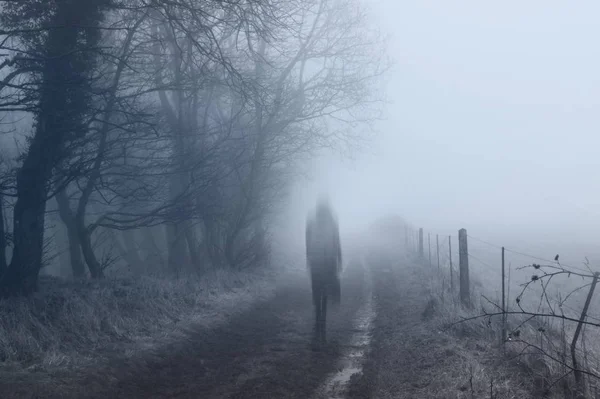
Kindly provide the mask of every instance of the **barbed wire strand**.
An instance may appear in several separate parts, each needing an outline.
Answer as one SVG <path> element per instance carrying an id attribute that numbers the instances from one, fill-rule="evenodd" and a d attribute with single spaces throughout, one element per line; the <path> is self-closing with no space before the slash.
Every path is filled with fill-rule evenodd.
<path id="1" fill-rule="evenodd" d="M 571 265 L 567 264 L 563 264 L 556 261 L 529 254 L 519 251 L 514 250 L 506 247 L 504 247 L 505 252 L 510 252 L 515 254 L 531 258 L 532 259 L 559 265 L 562 268 L 568 268 L 579 271 L 589 273 L 590 270 Z M 497 245 L 473 236 L 467 235 L 470 238 L 488 245 L 498 249 L 502 249 L 502 247 Z"/>

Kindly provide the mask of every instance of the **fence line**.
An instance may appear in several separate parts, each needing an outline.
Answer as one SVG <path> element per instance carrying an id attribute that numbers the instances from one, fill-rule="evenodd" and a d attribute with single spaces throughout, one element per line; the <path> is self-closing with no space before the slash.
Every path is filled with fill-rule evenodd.
<path id="1" fill-rule="evenodd" d="M 468 237 L 475 240 L 483 243 L 500 250 L 504 248 L 505 251 L 509 252 L 526 257 L 544 262 L 553 263 L 557 264 L 564 268 L 569 268 L 575 270 L 588 272 L 592 272 L 591 270 L 585 269 L 575 266 L 561 263 L 556 260 L 552 260 L 544 258 L 530 254 L 520 251 L 514 250 L 509 248 L 496 245 L 482 239 L 468 235 Z"/>
<path id="2" fill-rule="evenodd" d="M 539 349 L 544 356 L 556 361 L 547 351 L 556 348 L 543 325 L 549 325 L 552 318 L 562 319 L 564 327 L 564 320 L 576 322 L 576 329 L 570 344 L 571 365 L 563 364 L 573 373 L 578 391 L 585 391 L 584 376 L 593 376 L 600 380 L 600 375 L 595 374 L 595 369 L 582 369 L 587 366 L 587 354 L 583 365 L 580 361 L 578 343 L 582 340 L 585 349 L 585 339 L 578 339 L 587 326 L 598 327 L 600 319 L 589 314 L 591 302 L 600 272 L 594 272 L 590 267 L 586 269 L 561 263 L 558 256 L 553 260 L 498 245 L 468 234 L 465 229 L 460 229 L 458 236 L 458 252 L 459 261 L 458 276 L 459 286 L 457 292 L 453 282 L 452 235 L 441 235 L 435 232 L 435 247 L 438 273 L 443 274 L 450 271 L 450 291 L 453 301 L 457 298 L 453 295 L 458 294 L 463 305 L 469 308 L 472 306 L 470 296 L 469 260 L 472 260 L 486 272 L 490 272 L 501 280 L 500 286 L 502 301 L 501 305 L 495 305 L 499 312 L 489 313 L 484 310 L 485 314 L 477 317 L 501 316 L 501 326 L 500 341 L 504 347 L 508 341 L 519 341 L 519 328 L 535 320 L 539 320 L 537 330 L 540 336 L 540 347 L 524 341 L 529 347 Z M 532 268 L 534 272 L 529 281 L 520 284 L 523 288 L 515 298 L 518 310 L 509 311 L 510 303 L 510 266 L 508 278 L 505 273 L 506 257 L 508 253 L 547 263 L 543 264 L 532 263 L 516 269 Z M 573 274 L 584 279 L 592 279 L 591 283 L 572 290 L 564 299 L 556 300 L 549 297 L 549 285 L 553 277 L 563 275 L 569 277 Z M 477 251 L 468 248 L 468 239 L 481 243 L 498 250 L 499 266 L 494 266 L 477 255 Z M 420 228 L 418 233 L 420 248 L 415 245 L 411 245 L 410 240 L 405 241 L 409 250 L 417 254 L 421 260 L 433 270 L 431 240 L 432 231 L 427 233 L 429 251 L 427 263 L 424 258 L 423 244 L 424 230 Z M 564 303 L 575 293 L 588 287 L 585 303 L 582 310 L 578 310 Z M 535 312 L 525 310 L 521 301 L 527 289 L 540 297 L 540 301 Z M 528 316 L 527 320 L 521 323 L 516 330 L 508 332 L 508 315 L 517 315 Z M 569 310 L 579 316 L 569 317 L 564 315 L 563 308 Z M 549 344 L 544 351 L 544 336 Z M 440 236 L 445 237 L 442 241 L 440 246 Z M 556 310 L 556 306 L 560 308 L 560 314 Z M 549 311 L 541 310 L 547 306 Z M 488 302 L 493 303 L 482 295 Z"/>

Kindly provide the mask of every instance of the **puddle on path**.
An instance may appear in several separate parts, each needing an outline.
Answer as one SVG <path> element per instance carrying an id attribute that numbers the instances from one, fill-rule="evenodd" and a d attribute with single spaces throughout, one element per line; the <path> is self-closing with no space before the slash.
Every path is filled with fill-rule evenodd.
<path id="1" fill-rule="evenodd" d="M 332 374 L 318 391 L 316 397 L 326 399 L 343 399 L 345 391 L 350 380 L 353 375 L 362 372 L 362 363 L 371 341 L 371 331 L 373 322 L 375 315 L 375 309 L 372 288 L 372 280 L 370 272 L 363 259 L 363 266 L 365 271 L 366 283 L 366 289 L 365 302 L 361 307 L 357 313 L 354 325 L 354 332 L 349 347 L 350 349 L 343 354 L 338 363 L 338 371 Z"/>

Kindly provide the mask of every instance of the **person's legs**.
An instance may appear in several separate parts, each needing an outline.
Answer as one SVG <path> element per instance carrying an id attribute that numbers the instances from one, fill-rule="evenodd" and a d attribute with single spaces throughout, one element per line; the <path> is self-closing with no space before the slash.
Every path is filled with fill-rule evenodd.
<path id="1" fill-rule="evenodd" d="M 327 305 L 328 297 L 326 293 L 324 292 L 322 296 L 321 322 L 320 331 L 320 339 L 322 343 L 326 343 L 326 331 L 327 309 Z"/>
<path id="2" fill-rule="evenodd" d="M 321 336 L 322 303 L 323 291 L 323 281 L 322 277 L 317 269 L 313 269 L 311 275 L 312 273 L 312 288 L 313 304 L 315 311 L 314 331 L 313 338 L 313 347 L 317 350 Z"/>
<path id="3" fill-rule="evenodd" d="M 341 301 L 341 284 L 339 276 L 336 272 L 331 277 L 330 287 L 331 293 L 332 303 L 336 305 L 336 306 L 340 305 Z"/>
<path id="4" fill-rule="evenodd" d="M 317 337 L 318 338 L 320 334 L 321 323 L 322 315 L 322 300 L 323 299 L 319 298 L 315 305 L 315 333 Z"/>
<path id="5" fill-rule="evenodd" d="M 318 274 L 315 270 L 311 270 L 311 283 L 313 302 L 313 303 L 316 308 L 319 301 L 319 288 L 320 290 L 319 283 L 319 279 L 320 281 Z"/>
<path id="6" fill-rule="evenodd" d="M 336 306 L 340 304 L 341 300 L 341 287 L 339 275 L 335 264 L 330 263 L 326 269 L 326 288 L 328 297 L 331 298 L 331 302 Z"/>

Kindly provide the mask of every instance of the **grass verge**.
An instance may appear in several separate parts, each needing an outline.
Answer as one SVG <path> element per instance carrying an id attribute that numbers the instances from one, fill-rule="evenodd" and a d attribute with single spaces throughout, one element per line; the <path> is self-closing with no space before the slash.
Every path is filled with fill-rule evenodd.
<path id="1" fill-rule="evenodd" d="M 14 298 L 0 302 L 0 372 L 5 377 L 11 373 L 24 373 L 79 368 L 96 364 L 113 356 L 132 356 L 137 352 L 153 347 L 162 339 L 175 338 L 191 325 L 211 326 L 224 320 L 233 313 L 240 312 L 252 305 L 255 301 L 268 298 L 273 292 L 273 275 L 269 272 L 233 272 L 218 270 L 202 276 L 171 279 L 144 277 L 135 280 L 131 279 L 74 282 L 45 277 L 40 282 L 40 291 L 30 298 Z"/>
<path id="2" fill-rule="evenodd" d="M 444 289 L 443 284 L 434 271 L 430 271 L 428 297 L 428 303 L 422 315 L 430 329 L 442 331 L 449 341 L 448 358 L 455 358 L 452 368 L 455 372 L 452 378 L 436 377 L 464 392 L 466 398 L 476 398 L 483 397 L 496 399 L 505 398 L 579 398 L 572 375 L 566 366 L 570 360 L 570 353 L 566 343 L 572 333 L 571 328 L 556 324 L 546 318 L 521 315 L 510 315 L 507 321 L 506 332 L 516 334 L 508 341 L 502 342 L 502 325 L 500 317 L 476 317 L 489 313 L 497 312 L 498 308 L 483 296 L 491 298 L 491 293 L 485 290 L 486 284 L 481 284 L 477 275 L 471 277 L 473 292 L 471 296 L 473 305 L 471 310 L 460 305 L 457 298 Z M 591 394 L 588 386 L 588 397 L 598 397 Z M 496 304 L 500 303 L 500 299 L 494 298 Z M 528 299 L 536 299 L 531 294 Z"/>
<path id="3" fill-rule="evenodd" d="M 502 361 L 497 352 L 497 341 L 490 338 L 492 334 L 484 321 L 478 320 L 462 324 L 451 330 L 443 330 L 449 321 L 455 321 L 462 315 L 468 315 L 451 301 L 444 300 L 435 277 L 435 271 L 411 259 L 376 269 L 374 275 L 377 309 L 374 325 L 372 345 L 363 368 L 363 374 L 351 382 L 350 398 L 465 398 L 524 399 L 533 397 L 528 385 L 529 380 L 514 370 L 510 364 Z"/>

